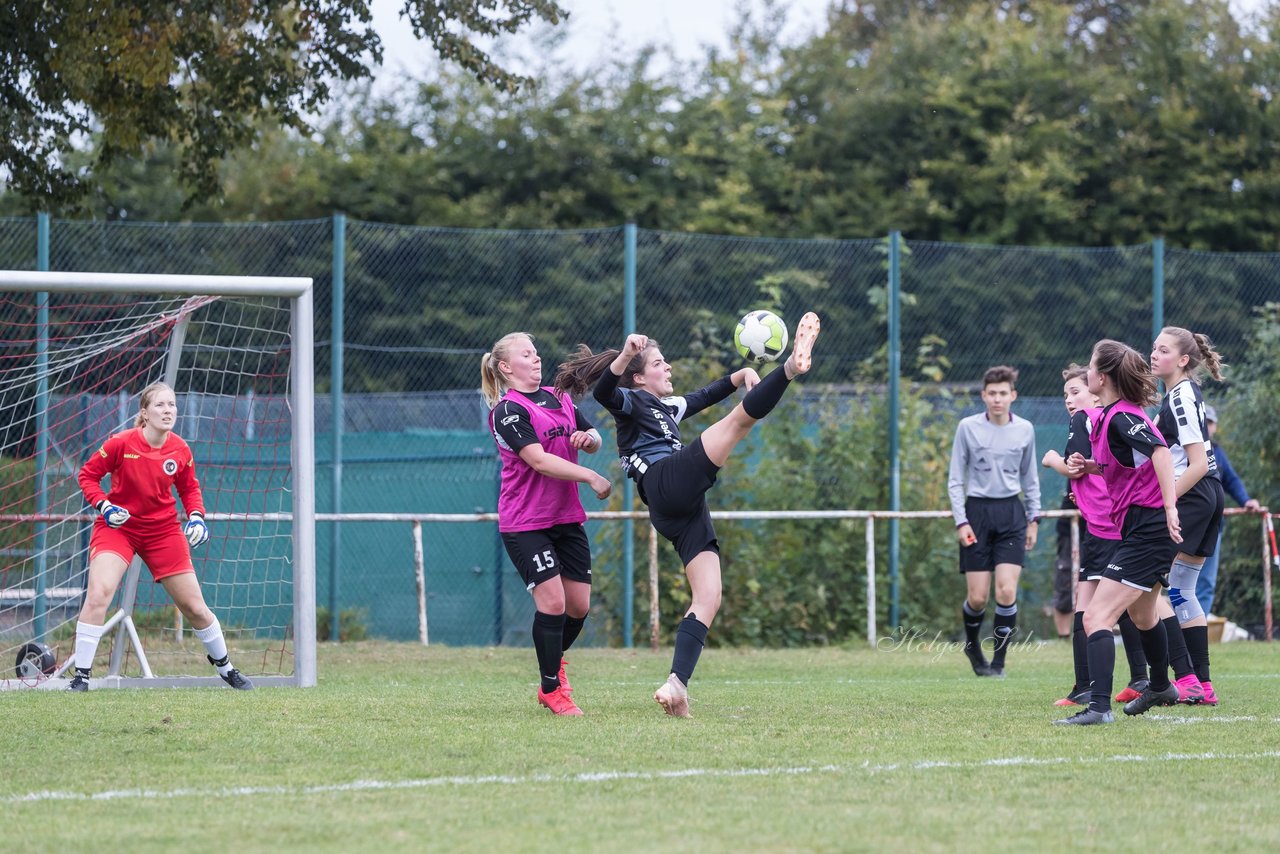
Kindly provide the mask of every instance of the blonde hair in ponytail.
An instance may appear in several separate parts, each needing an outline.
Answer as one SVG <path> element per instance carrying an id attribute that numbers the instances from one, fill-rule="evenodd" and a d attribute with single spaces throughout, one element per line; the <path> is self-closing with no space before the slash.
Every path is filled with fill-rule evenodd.
<path id="1" fill-rule="evenodd" d="M 1195 333 L 1185 328 L 1168 326 L 1161 330 L 1161 334 L 1169 335 L 1176 341 L 1179 354 L 1188 356 L 1186 373 L 1194 378 L 1200 373 L 1206 373 L 1218 382 L 1223 380 L 1222 370 L 1225 366 L 1220 354 L 1215 350 L 1209 337 L 1202 333 Z"/>
<path id="2" fill-rule="evenodd" d="M 524 338 L 532 341 L 534 337 L 524 332 L 512 332 L 504 336 L 494 343 L 490 352 L 484 354 L 481 360 L 481 393 L 487 405 L 491 408 L 497 405 L 510 386 L 498 367 L 499 362 L 508 360 L 509 349 L 517 339 Z"/>
<path id="3" fill-rule="evenodd" d="M 163 382 L 154 382 L 143 389 L 139 396 L 139 411 L 135 418 L 134 427 L 142 427 L 146 424 L 143 412 L 152 402 L 156 394 L 162 391 L 167 391 L 176 395 L 171 387 Z"/>

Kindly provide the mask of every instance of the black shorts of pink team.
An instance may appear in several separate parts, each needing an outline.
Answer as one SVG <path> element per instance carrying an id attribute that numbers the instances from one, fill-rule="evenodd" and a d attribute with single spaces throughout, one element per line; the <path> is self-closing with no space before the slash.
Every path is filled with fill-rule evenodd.
<path id="1" fill-rule="evenodd" d="M 1201 557 L 1207 557 L 1213 554 L 1216 548 L 1222 520 L 1225 501 L 1224 491 L 1220 481 L 1213 477 L 1204 477 L 1176 502 L 1183 541 L 1174 551 Z"/>
<path id="2" fill-rule="evenodd" d="M 968 497 L 965 503 L 967 520 L 975 536 L 974 544 L 960 547 L 960 574 L 978 571 L 991 571 L 998 564 L 1024 565 L 1025 557 L 1026 517 L 1024 504 L 1017 495 L 1004 498 Z"/>
<path id="3" fill-rule="evenodd" d="M 591 553 L 584 527 L 581 523 L 564 523 L 544 529 L 518 532 L 505 532 L 501 534 L 502 541 L 511 560 L 528 590 L 550 579 L 561 576 L 569 580 L 591 584 Z"/>
<path id="4" fill-rule="evenodd" d="M 648 506 L 650 519 L 655 529 L 673 544 L 682 561 L 686 566 L 702 551 L 720 552 L 704 494 L 716 483 L 719 467 L 709 460 L 700 437 L 694 442 L 673 454 L 649 465 L 638 484 L 641 498 Z"/>
<path id="5" fill-rule="evenodd" d="M 1094 535 L 1088 531 L 1082 519 L 1081 526 L 1081 556 L 1078 582 L 1093 581 L 1100 581 L 1120 544 L 1120 539 L 1105 539 Z"/>
<path id="6" fill-rule="evenodd" d="M 1158 586 L 1168 586 L 1168 574 L 1177 548 L 1168 533 L 1164 509 L 1132 506 L 1127 510 L 1121 532 L 1122 537 L 1103 574 L 1103 578 L 1110 579 L 1139 590 L 1149 591 Z"/>

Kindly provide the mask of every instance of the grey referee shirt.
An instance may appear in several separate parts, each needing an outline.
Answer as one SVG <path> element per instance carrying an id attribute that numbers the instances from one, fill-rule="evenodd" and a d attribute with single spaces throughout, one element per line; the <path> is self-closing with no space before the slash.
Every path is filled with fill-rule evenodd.
<path id="1" fill-rule="evenodd" d="M 965 506 L 966 497 L 1005 498 L 1023 493 L 1028 522 L 1040 516 L 1040 490 L 1037 467 L 1034 427 L 1030 422 L 1012 415 L 1008 424 L 1000 427 L 991 423 L 983 412 L 962 419 L 957 427 L 951 456 L 948 489 L 954 521 L 957 527 L 968 521 Z"/>

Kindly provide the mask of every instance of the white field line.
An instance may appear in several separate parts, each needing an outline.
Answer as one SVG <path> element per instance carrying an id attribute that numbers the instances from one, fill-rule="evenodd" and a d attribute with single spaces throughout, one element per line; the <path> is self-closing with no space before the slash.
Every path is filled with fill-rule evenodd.
<path id="1" fill-rule="evenodd" d="M 0 797 L 1 804 L 19 804 L 56 801 L 164 800 L 183 798 L 217 798 L 270 795 L 303 796 L 374 791 L 403 790 L 494 785 L 523 786 L 621 781 L 653 781 L 688 778 L 797 777 L 825 774 L 836 775 L 923 771 L 939 769 L 968 769 L 1052 766 L 1092 766 L 1115 763 L 1212 762 L 1237 762 L 1280 758 L 1280 750 L 1246 753 L 1221 753 L 1217 752 L 1071 757 L 1010 757 L 971 761 L 923 761 L 883 764 L 824 765 L 763 768 L 711 769 L 696 768 L 665 771 L 607 771 L 562 775 L 499 775 L 443 777 L 394 781 L 359 780 L 346 783 L 310 786 L 252 786 L 228 788 L 126 789 L 95 792 L 43 791 Z"/>

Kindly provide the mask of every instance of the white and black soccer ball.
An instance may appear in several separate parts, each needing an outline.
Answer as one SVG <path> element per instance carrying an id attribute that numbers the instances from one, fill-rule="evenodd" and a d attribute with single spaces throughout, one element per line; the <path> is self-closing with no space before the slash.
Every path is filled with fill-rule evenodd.
<path id="1" fill-rule="evenodd" d="M 734 335 L 734 344 L 739 353 L 749 362 L 762 363 L 775 361 L 785 350 L 789 339 L 787 327 L 782 319 L 772 312 L 765 310 L 757 310 L 746 313 L 738 323 Z"/>

